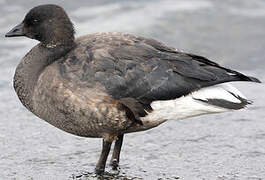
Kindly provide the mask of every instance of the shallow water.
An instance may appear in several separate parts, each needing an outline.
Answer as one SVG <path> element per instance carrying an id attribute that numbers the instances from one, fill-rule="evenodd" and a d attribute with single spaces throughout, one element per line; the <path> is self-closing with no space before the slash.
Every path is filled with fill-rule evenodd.
<path id="1" fill-rule="evenodd" d="M 211 0 L 138 0 L 134 1 L 108 0 L 72 1 L 53 1 L 49 0 L 44 3 L 55 3 L 64 6 L 76 26 L 77 36 L 92 32 L 115 31 L 128 32 L 155 38 L 180 49 L 209 57 L 228 67 L 231 67 L 257 77 L 264 82 L 265 78 L 265 55 L 264 51 L 265 43 L 265 0 L 229 0 L 225 1 Z M 253 105 L 243 111 L 197 117 L 180 121 L 170 121 L 152 130 L 126 135 L 121 157 L 121 169 L 119 175 L 113 175 L 111 179 L 182 179 L 195 180 L 199 179 L 238 180 L 252 180 L 265 179 L 265 92 L 264 84 L 242 83 L 233 83 L 250 99 L 254 101 Z M 27 11 L 32 7 L 45 1 L 35 0 L 22 1 L 16 0 L 0 0 L 0 144 L 0 179 L 60 179 L 98 179 L 92 172 L 99 156 L 101 145 L 101 139 L 83 138 L 71 135 L 55 128 L 34 116 L 23 107 L 16 96 L 12 87 L 12 79 L 15 68 L 21 58 L 35 45 L 36 41 L 23 38 L 3 38 L 5 33 L 21 21 Z M 107 166 L 107 171 L 114 173 Z"/>

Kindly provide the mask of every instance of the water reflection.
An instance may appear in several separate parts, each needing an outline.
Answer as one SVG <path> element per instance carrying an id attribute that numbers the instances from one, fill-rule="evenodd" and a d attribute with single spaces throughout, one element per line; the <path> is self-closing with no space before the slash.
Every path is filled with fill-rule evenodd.
<path id="1" fill-rule="evenodd" d="M 74 180 L 87 180 L 85 179 L 94 180 L 119 180 L 117 179 L 126 180 L 143 180 L 143 178 L 137 177 L 132 177 L 124 175 L 120 175 L 122 174 L 120 172 L 112 173 L 105 172 L 105 174 L 100 176 L 95 174 L 95 173 L 88 172 L 84 172 L 78 175 L 74 175 L 74 173 L 70 178 Z"/>

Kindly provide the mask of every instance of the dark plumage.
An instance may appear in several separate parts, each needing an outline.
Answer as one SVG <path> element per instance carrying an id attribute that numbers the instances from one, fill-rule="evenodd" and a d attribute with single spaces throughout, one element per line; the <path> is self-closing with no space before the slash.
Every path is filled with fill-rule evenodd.
<path id="1" fill-rule="evenodd" d="M 117 33 L 95 33 L 74 39 L 74 28 L 66 13 L 61 7 L 54 5 L 43 5 L 31 9 L 21 24 L 11 30 L 5 37 L 26 36 L 40 41 L 22 60 L 16 70 L 14 81 L 14 87 L 23 105 L 36 115 L 53 125 L 67 132 L 81 136 L 90 137 L 103 137 L 103 150 L 96 168 L 96 173 L 102 173 L 105 168 L 106 161 L 112 141 L 116 140 L 112 161 L 113 168 L 117 168 L 124 133 L 150 129 L 160 124 L 166 120 L 159 121 L 143 120 L 152 110 L 151 103 L 160 100 L 171 100 L 191 93 L 201 88 L 231 81 L 247 81 L 260 82 L 257 79 L 223 67 L 203 57 L 178 51 L 155 40 L 129 34 Z M 209 99 L 208 102 L 222 104 L 222 100 L 214 101 Z M 229 101 L 223 107 L 229 107 Z"/>

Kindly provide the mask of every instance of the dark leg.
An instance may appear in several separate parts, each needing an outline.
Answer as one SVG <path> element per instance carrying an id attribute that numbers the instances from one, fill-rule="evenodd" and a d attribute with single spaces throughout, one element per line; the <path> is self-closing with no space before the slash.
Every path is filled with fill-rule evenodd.
<path id="1" fill-rule="evenodd" d="M 107 158 L 111 147 L 112 142 L 105 141 L 103 138 L 103 143 L 101 155 L 96 166 L 95 170 L 96 174 L 100 175 L 101 174 L 104 172 Z"/>
<path id="2" fill-rule="evenodd" d="M 117 170 L 117 168 L 119 164 L 120 157 L 120 153 L 122 145 L 124 135 L 122 134 L 123 135 L 119 135 L 117 140 L 116 140 L 112 156 L 111 161 L 112 168 L 113 170 Z"/>

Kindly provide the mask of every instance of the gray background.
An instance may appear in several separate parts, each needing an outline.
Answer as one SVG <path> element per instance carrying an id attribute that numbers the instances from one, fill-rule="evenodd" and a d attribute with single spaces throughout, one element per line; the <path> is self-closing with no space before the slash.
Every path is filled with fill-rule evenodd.
<path id="1" fill-rule="evenodd" d="M 227 67 L 236 69 L 265 81 L 265 0 L 228 0 L 224 1 L 216 0 L 138 0 L 132 1 L 112 0 L 68 1 L 64 0 L 56 1 L 26 0 L 0 0 L 0 179 L 96 179 L 92 173 L 101 149 L 101 139 L 83 138 L 71 135 L 55 128 L 34 116 L 23 107 L 16 96 L 12 87 L 12 80 L 15 68 L 19 61 L 37 42 L 26 38 L 4 38 L 4 34 L 21 21 L 30 8 L 40 4 L 49 3 L 59 4 L 66 9 L 76 28 L 77 36 L 93 32 L 116 31 L 133 33 L 157 39 L 182 50 L 205 56 Z M 152 130 L 126 135 L 121 156 L 121 171 L 116 179 L 159 179 L 185 179 L 250 180 L 265 179 L 265 89 L 264 84 L 244 83 L 232 83 L 255 103 L 247 109 L 241 111 L 221 114 L 204 116 L 178 121 L 170 121 Z M 110 171 L 109 166 L 106 171 Z"/>

